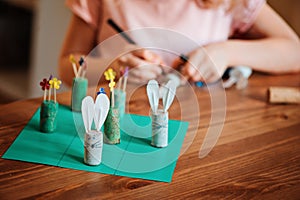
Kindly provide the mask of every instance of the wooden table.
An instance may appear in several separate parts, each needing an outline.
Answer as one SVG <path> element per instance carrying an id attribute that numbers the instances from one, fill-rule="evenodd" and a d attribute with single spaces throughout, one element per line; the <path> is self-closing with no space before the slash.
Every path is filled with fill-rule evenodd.
<path id="1" fill-rule="evenodd" d="M 0 159 L 0 199 L 34 198 L 84 199 L 82 198 L 147 199 L 219 199 L 223 198 L 232 199 L 236 198 L 241 199 L 255 198 L 260 199 L 300 199 L 300 105 L 280 104 L 272 105 L 267 102 L 267 90 L 269 86 L 289 86 L 300 87 L 300 74 L 279 76 L 269 76 L 261 74 L 255 74 L 250 79 L 248 88 L 237 91 L 234 87 L 226 91 L 226 118 L 222 133 L 215 148 L 204 159 L 199 159 L 199 150 L 209 126 L 211 117 L 210 96 L 208 90 L 195 88 L 195 93 L 198 99 L 200 107 L 200 122 L 192 113 L 189 117 L 190 121 L 189 132 L 196 132 L 191 144 L 178 160 L 171 184 L 167 183 L 152 181 L 81 171 L 10 160 Z M 40 105 L 41 98 L 20 101 L 0 106 L 0 154 L 3 155 Z M 145 88 L 135 91 L 130 100 L 129 112 L 147 115 L 149 110 L 145 95 Z M 181 118 L 177 100 L 172 106 L 170 112 L 170 118 Z M 70 93 L 64 93 L 57 98 L 61 104 L 70 104 Z M 217 126 L 219 122 L 210 125 Z M 192 109 L 196 105 L 190 105 Z M 189 141 L 185 141 L 184 145 Z"/>

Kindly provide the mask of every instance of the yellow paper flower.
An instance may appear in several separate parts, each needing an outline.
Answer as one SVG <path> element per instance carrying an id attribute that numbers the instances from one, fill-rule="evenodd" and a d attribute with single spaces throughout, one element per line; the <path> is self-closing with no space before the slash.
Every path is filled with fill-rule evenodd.
<path id="1" fill-rule="evenodd" d="M 112 81 L 109 83 L 109 87 L 111 91 L 112 91 L 114 87 L 116 84 L 116 82 Z"/>
<path id="2" fill-rule="evenodd" d="M 49 83 L 51 88 L 59 89 L 62 82 L 56 78 L 54 78 L 50 80 Z"/>
<path id="3" fill-rule="evenodd" d="M 76 63 L 76 62 L 75 58 L 73 54 L 70 54 L 69 59 L 70 62 L 72 63 Z"/>
<path id="4" fill-rule="evenodd" d="M 108 80 L 110 80 L 111 81 L 115 79 L 116 73 L 116 72 L 112 70 L 114 69 L 109 68 L 106 72 L 105 70 L 104 76 L 105 74 L 105 79 Z"/>

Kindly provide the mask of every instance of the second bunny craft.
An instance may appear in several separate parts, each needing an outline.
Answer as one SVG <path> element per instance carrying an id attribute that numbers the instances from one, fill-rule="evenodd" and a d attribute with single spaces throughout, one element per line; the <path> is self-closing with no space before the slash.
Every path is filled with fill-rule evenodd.
<path id="1" fill-rule="evenodd" d="M 109 110 L 110 104 L 108 97 L 103 93 L 102 93 L 97 96 L 95 103 L 92 97 L 90 96 L 85 97 L 82 102 L 82 116 L 85 128 L 86 133 L 84 139 L 84 162 L 89 165 L 98 165 L 101 163 L 103 143 L 103 134 L 100 130 L 107 116 Z M 95 125 L 96 130 L 92 130 L 93 120 Z"/>

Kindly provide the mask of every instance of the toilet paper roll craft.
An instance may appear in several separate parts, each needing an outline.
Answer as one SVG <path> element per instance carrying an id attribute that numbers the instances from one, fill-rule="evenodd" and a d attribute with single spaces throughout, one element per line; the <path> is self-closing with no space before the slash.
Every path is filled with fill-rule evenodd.
<path id="1" fill-rule="evenodd" d="M 114 92 L 115 107 L 119 109 L 119 113 L 120 117 L 121 120 L 125 112 L 126 98 L 126 88 L 128 76 L 128 67 L 125 68 L 121 68 L 120 71 L 120 77 L 118 83 L 118 88 L 115 89 Z"/>
<path id="2" fill-rule="evenodd" d="M 57 120 L 58 104 L 56 100 L 56 90 L 60 89 L 61 81 L 56 78 L 52 78 L 52 76 L 50 76 L 49 80 L 45 79 L 41 82 L 40 81 L 40 85 L 44 91 L 44 99 L 41 106 L 40 115 L 40 131 L 47 133 L 49 133 L 54 132 L 56 128 Z M 51 91 L 52 87 L 54 91 L 54 98 L 52 101 L 51 96 Z M 46 98 L 47 92 L 48 90 L 48 99 Z"/>
<path id="3" fill-rule="evenodd" d="M 102 159 L 103 139 L 103 133 L 101 132 L 101 128 L 107 116 L 109 108 L 110 103 L 108 97 L 104 93 L 100 93 L 96 98 L 95 104 L 92 97 L 88 96 L 85 97 L 82 102 L 82 116 L 84 124 L 85 129 L 84 144 L 84 163 L 88 165 L 99 165 Z M 94 121 L 96 130 L 92 130 L 92 125 Z"/>
<path id="4" fill-rule="evenodd" d="M 236 84 L 236 88 L 239 89 L 243 89 L 247 87 L 248 83 L 248 79 L 251 75 L 252 74 L 252 70 L 250 67 L 244 66 L 237 66 L 233 68 L 229 71 L 229 79 L 224 82 L 223 85 L 224 88 L 229 88 Z"/>
<path id="5" fill-rule="evenodd" d="M 88 83 L 88 79 L 85 78 L 85 75 L 87 66 L 86 62 L 82 56 L 80 59 L 79 64 L 80 66 L 78 71 L 77 72 L 76 62 L 74 63 L 74 57 L 70 57 L 73 59 L 70 59 L 72 63 L 74 70 L 74 65 L 75 65 L 74 75 L 75 75 L 73 79 L 72 87 L 71 106 L 71 110 L 76 112 L 80 112 L 81 110 L 81 104 L 83 99 L 87 94 Z"/>
<path id="6" fill-rule="evenodd" d="M 110 106 L 107 118 L 106 119 L 104 125 L 104 139 L 105 143 L 112 144 L 116 144 L 120 143 L 120 121 L 119 108 L 115 107 L 114 90 L 115 84 L 116 84 L 114 80 L 116 75 L 116 71 L 115 73 L 111 68 L 104 72 L 104 74 L 106 79 L 110 81 L 109 85 L 110 91 Z"/>
<path id="7" fill-rule="evenodd" d="M 155 146 L 156 147 L 166 147 L 168 144 L 168 110 L 174 99 L 176 91 L 176 86 L 172 80 L 168 81 L 168 83 L 160 88 L 159 87 L 158 83 L 154 80 L 150 80 L 147 85 L 147 93 L 151 109 L 152 131 L 152 138 L 151 145 Z M 164 109 L 158 109 L 159 99 L 160 92 L 162 96 L 163 108 Z"/>

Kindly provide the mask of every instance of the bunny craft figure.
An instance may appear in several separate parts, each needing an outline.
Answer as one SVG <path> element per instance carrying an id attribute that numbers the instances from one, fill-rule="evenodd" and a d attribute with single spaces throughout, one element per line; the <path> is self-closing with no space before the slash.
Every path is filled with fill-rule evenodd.
<path id="1" fill-rule="evenodd" d="M 85 164 L 90 165 L 99 165 L 102 159 L 103 139 L 103 134 L 100 130 L 107 116 L 110 105 L 109 98 L 103 93 L 99 93 L 94 104 L 93 97 L 89 96 L 85 97 L 82 102 L 82 116 L 85 128 L 86 133 L 84 139 L 84 160 Z M 93 120 L 95 125 L 96 130 L 92 130 Z"/>
<path id="2" fill-rule="evenodd" d="M 150 80 L 147 85 L 147 93 L 149 101 L 151 108 L 152 132 L 152 140 L 151 145 L 155 146 L 156 147 L 166 147 L 168 144 L 168 110 L 174 99 L 176 91 L 176 85 L 172 80 L 168 81 L 168 83 L 160 88 L 159 87 L 158 83 L 154 80 Z M 162 97 L 163 107 L 163 109 L 158 109 L 159 99 L 160 95 Z"/>

